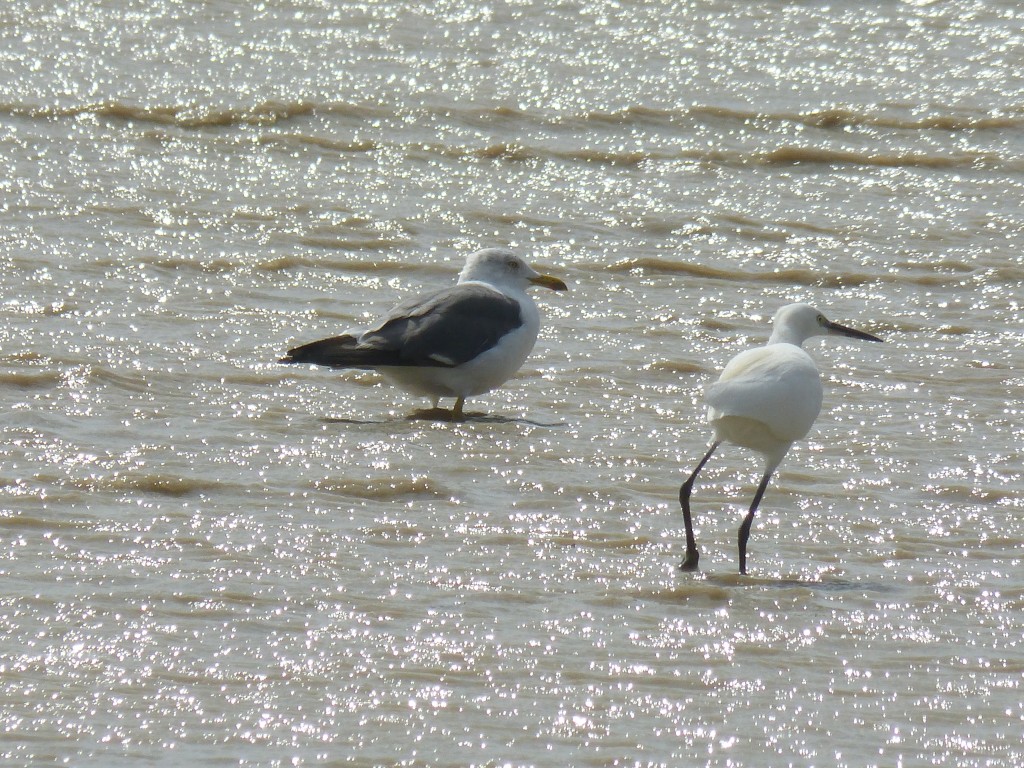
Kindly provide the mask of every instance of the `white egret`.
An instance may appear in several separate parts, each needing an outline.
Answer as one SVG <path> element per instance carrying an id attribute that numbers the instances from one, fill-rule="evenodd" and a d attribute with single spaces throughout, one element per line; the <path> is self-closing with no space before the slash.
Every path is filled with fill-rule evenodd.
<path id="1" fill-rule="evenodd" d="M 456 397 L 451 419 L 464 419 L 464 399 L 498 388 L 518 371 L 535 344 L 540 324 L 539 310 L 525 289 L 534 284 L 558 291 L 568 290 L 563 280 L 536 272 L 523 259 L 502 248 L 486 248 L 470 255 L 455 286 L 415 297 L 402 302 L 368 328 L 352 328 L 341 335 L 316 341 L 290 350 L 280 362 L 317 364 L 334 368 L 375 369 L 394 384 L 414 394 L 431 397 L 436 410 L 441 397 Z"/>
<path id="2" fill-rule="evenodd" d="M 764 471 L 750 508 L 739 529 L 739 572 L 746 575 L 746 546 L 755 513 L 772 475 L 793 443 L 807 435 L 820 411 L 822 400 L 822 386 L 817 368 L 811 357 L 800 346 L 811 337 L 833 335 L 880 342 L 879 337 L 831 322 L 821 313 L 807 304 L 797 303 L 780 308 L 773 319 L 773 331 L 767 345 L 739 353 L 727 364 L 718 380 L 707 390 L 708 420 L 715 432 L 710 448 L 681 487 L 679 496 L 684 518 L 686 537 L 686 556 L 680 567 L 688 571 L 697 569 L 699 557 L 692 526 L 690 497 L 696 477 L 723 441 L 758 451 L 764 458 Z"/>

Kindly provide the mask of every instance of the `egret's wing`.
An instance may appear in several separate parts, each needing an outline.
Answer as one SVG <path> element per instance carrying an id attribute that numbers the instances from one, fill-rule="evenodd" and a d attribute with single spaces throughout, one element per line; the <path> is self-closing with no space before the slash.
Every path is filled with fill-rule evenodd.
<path id="1" fill-rule="evenodd" d="M 496 290 L 482 284 L 460 284 L 429 295 L 408 300 L 398 305 L 374 326 L 360 335 L 359 344 L 364 347 L 395 353 L 397 360 L 393 365 L 454 367 L 467 362 L 498 343 L 502 337 L 523 324 L 519 303 Z"/>
<path id="2" fill-rule="evenodd" d="M 809 431 L 820 410 L 822 399 L 822 387 L 817 369 L 810 357 L 801 348 L 788 344 L 774 344 L 741 353 L 732 359 L 716 382 L 707 389 L 706 399 L 711 409 L 708 417 L 713 421 L 724 416 L 736 416 L 764 423 L 779 440 L 791 442 L 804 437 Z"/>

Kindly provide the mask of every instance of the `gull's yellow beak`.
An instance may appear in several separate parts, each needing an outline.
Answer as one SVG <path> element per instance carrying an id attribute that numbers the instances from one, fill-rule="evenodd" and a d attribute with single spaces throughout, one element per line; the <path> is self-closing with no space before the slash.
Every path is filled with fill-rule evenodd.
<path id="1" fill-rule="evenodd" d="M 542 274 L 528 279 L 531 284 L 545 287 L 555 291 L 568 291 L 566 284 L 560 279 L 552 276 Z"/>

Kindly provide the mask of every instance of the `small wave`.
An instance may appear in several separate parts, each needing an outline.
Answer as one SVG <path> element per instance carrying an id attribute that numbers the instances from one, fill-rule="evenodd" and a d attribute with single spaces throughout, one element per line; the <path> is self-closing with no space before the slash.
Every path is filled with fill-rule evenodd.
<path id="1" fill-rule="evenodd" d="M 644 369 L 660 372 L 683 374 L 697 374 L 704 373 L 708 371 L 706 367 L 698 364 L 674 360 L 661 360 L 647 364 Z"/>
<path id="2" fill-rule="evenodd" d="M 538 216 L 524 211 L 517 211 L 510 213 L 489 209 L 487 210 L 468 210 L 463 212 L 464 217 L 469 221 L 506 226 L 527 226 L 539 228 L 548 227 L 554 228 L 564 224 L 564 219 L 559 218 Z"/>
<path id="3" fill-rule="evenodd" d="M 307 256 L 290 254 L 261 261 L 254 265 L 255 269 L 266 272 L 281 272 L 293 269 L 308 268 L 326 270 L 364 276 L 384 276 L 393 277 L 401 274 L 414 272 L 423 275 L 443 275 L 452 277 L 457 273 L 452 267 L 445 265 L 418 264 L 388 259 L 383 259 L 370 261 L 357 259 L 334 260 L 327 256 Z M 345 247 L 331 240 L 330 243 L 321 247 L 343 250 L 355 253 L 362 251 L 387 250 L 383 246 L 379 248 L 369 248 Z M 313 243 L 308 240 L 299 240 L 308 245 Z M 407 244 L 396 242 L 395 246 Z"/>
<path id="4" fill-rule="evenodd" d="M 639 151 L 585 149 L 576 151 L 552 153 L 558 158 L 578 162 L 615 166 L 636 166 L 653 159 L 669 159 L 671 155 L 660 154 L 644 151 Z"/>
<path id="5" fill-rule="evenodd" d="M 1014 265 L 1007 265 L 993 268 L 993 274 L 1002 282 L 1014 283 L 1024 281 L 1024 268 Z"/>
<path id="6" fill-rule="evenodd" d="M 939 326 L 935 329 L 935 333 L 943 335 L 950 335 L 954 336 L 965 335 L 973 335 L 976 331 L 975 327 L 964 325 L 956 325 L 947 324 Z M 974 361 L 968 361 L 963 364 L 969 367 L 988 368 L 990 364 L 980 364 Z"/>
<path id="7" fill-rule="evenodd" d="M 971 114 L 933 113 L 924 115 L 904 116 L 892 113 L 872 112 L 850 108 L 838 107 L 802 112 L 762 112 L 711 105 L 695 105 L 685 109 L 660 109 L 636 105 L 613 111 L 593 111 L 576 118 L 582 121 L 612 125 L 635 124 L 657 126 L 675 125 L 691 119 L 708 118 L 745 123 L 790 123 L 829 130 L 853 127 L 873 127 L 900 130 L 933 130 L 950 132 L 996 130 L 1020 127 L 1024 122 L 1024 111 L 1018 110 L 985 114 Z"/>
<path id="8" fill-rule="evenodd" d="M 320 265 L 319 260 L 315 260 L 297 255 L 286 255 L 262 261 L 256 264 L 255 268 L 261 271 L 272 272 L 279 272 L 302 267 L 314 267 Z"/>
<path id="9" fill-rule="evenodd" d="M 368 120 L 385 120 L 402 116 L 392 106 L 371 104 L 359 104 L 348 102 L 327 102 L 315 105 L 316 114 L 326 114 L 359 121 Z"/>
<path id="10" fill-rule="evenodd" d="M 21 512 L 4 511 L 0 516 L 0 529 L 13 530 L 47 530 L 54 527 L 54 521 Z"/>
<path id="11" fill-rule="evenodd" d="M 640 218 L 636 226 L 638 230 L 655 237 L 680 236 L 686 237 L 709 236 L 714 233 L 713 227 L 708 222 L 680 221 L 674 218 L 655 218 L 649 215 Z"/>
<path id="12" fill-rule="evenodd" d="M 454 119 L 460 123 L 471 127 L 490 126 L 500 124 L 506 127 L 512 124 L 536 127 L 550 126 L 555 122 L 547 113 L 531 112 L 508 106 L 499 106 L 488 108 L 462 108 L 442 107 L 427 109 L 427 113 L 431 118 L 440 119 Z"/>
<path id="13" fill-rule="evenodd" d="M 470 151 L 469 155 L 482 159 L 500 159 L 515 162 L 520 162 L 539 158 L 539 154 L 524 147 L 519 145 L 501 143 Z"/>
<path id="14" fill-rule="evenodd" d="M 688 114 L 744 122 L 758 121 L 769 122 L 790 122 L 818 128 L 830 129 L 865 126 L 907 130 L 930 130 L 955 131 L 1001 129 L 1019 127 L 1024 123 L 1024 114 L 997 114 L 973 115 L 934 114 L 917 117 L 902 117 L 890 114 L 873 114 L 846 108 L 835 108 L 804 112 L 789 112 L 767 113 L 707 105 L 691 107 Z"/>
<path id="15" fill-rule="evenodd" d="M 526 111 L 510 107 L 458 110 L 447 108 L 431 110 L 433 116 L 452 117 L 471 124 L 492 124 L 499 121 L 520 123 L 537 126 L 571 126 L 576 124 L 639 125 L 662 127 L 677 125 L 689 120 L 707 118 L 736 122 L 791 123 L 829 130 L 863 126 L 900 130 L 973 131 L 996 130 L 1020 127 L 1024 122 L 1024 110 L 1015 109 L 984 114 L 969 114 L 933 111 L 929 114 L 901 115 L 894 109 L 883 113 L 884 107 L 871 108 L 835 107 L 803 112 L 795 111 L 764 112 L 698 104 L 687 108 L 671 109 L 634 105 L 610 111 L 594 110 L 580 114 L 560 115 Z"/>
<path id="16" fill-rule="evenodd" d="M 530 117 L 530 113 L 516 108 L 505 106 L 500 106 L 485 110 L 482 114 L 489 114 L 497 118 L 504 119 L 524 119 Z"/>
<path id="17" fill-rule="evenodd" d="M 158 270 L 177 271 L 185 271 L 194 273 L 221 274 L 231 272 L 240 268 L 240 263 L 223 257 L 183 256 L 160 256 L 156 257 L 144 257 L 139 259 L 139 263 Z M 119 260 L 113 258 L 97 260 L 97 264 L 106 267 L 112 267 L 121 264 Z"/>
<path id="18" fill-rule="evenodd" d="M 148 379 L 134 371 L 125 373 L 117 372 L 103 368 L 94 368 L 93 372 L 96 380 L 99 382 L 112 384 L 124 390 L 135 392 L 143 392 L 148 391 L 150 387 L 150 383 Z"/>
<path id="19" fill-rule="evenodd" d="M 767 272 L 722 269 L 700 264 L 678 261 L 672 261 L 651 257 L 623 259 L 608 268 L 614 272 L 631 272 L 635 270 L 667 274 L 680 274 L 699 278 L 746 282 L 783 283 L 817 287 L 854 287 L 872 283 L 880 280 L 883 276 L 876 276 L 852 273 L 844 274 L 824 274 L 808 269 L 785 269 Z"/>
<path id="20" fill-rule="evenodd" d="M 345 236 L 333 237 L 322 235 L 309 235 L 298 238 L 297 242 L 306 246 L 347 251 L 383 251 L 395 249 L 409 245 L 407 239 L 378 236 L 358 237 Z"/>
<path id="21" fill-rule="evenodd" d="M 446 492 L 425 476 L 409 478 L 351 479 L 329 479 L 319 480 L 314 484 L 317 490 L 346 497 L 378 501 L 410 500 L 428 498 L 440 499 L 450 497 Z"/>
<path id="22" fill-rule="evenodd" d="M 192 106 L 162 106 L 150 107 L 112 102 L 65 107 L 33 106 L 14 104 L 0 104 L 0 113 L 16 116 L 51 119 L 91 114 L 100 117 L 193 128 L 208 127 L 227 127 L 237 125 L 271 125 L 310 114 L 317 108 L 313 103 L 301 101 L 297 102 L 267 101 L 259 104 L 225 109 L 207 108 Z"/>
<path id="23" fill-rule="evenodd" d="M 322 137 L 303 134 L 292 133 L 290 134 L 278 134 L 259 137 L 259 143 L 263 145 L 306 146 L 343 153 L 368 153 L 379 149 L 379 144 L 371 140 L 356 140 L 344 141 Z"/>
<path id="24" fill-rule="evenodd" d="M 173 497 L 181 497 L 219 489 L 219 483 L 202 480 L 195 478 L 156 474 L 158 475 L 122 476 L 121 482 L 115 485 L 124 489 Z"/>
<path id="25" fill-rule="evenodd" d="M 837 230 L 833 228 L 817 225 L 804 221 L 785 219 L 775 223 L 776 226 L 807 232 L 817 235 L 834 236 L 837 234 Z"/>
<path id="26" fill-rule="evenodd" d="M 966 483 L 951 483 L 949 484 L 925 484 L 924 490 L 941 499 L 962 502 L 996 504 L 1005 501 L 1015 501 L 1020 495 L 1010 490 L 1001 488 L 983 487 Z"/>
<path id="27" fill-rule="evenodd" d="M 586 148 L 560 149 L 504 143 L 475 148 L 435 145 L 417 145 L 408 149 L 456 159 L 468 158 L 511 162 L 550 161 L 578 164 L 604 165 L 614 167 L 636 167 L 648 162 L 667 162 L 685 160 L 696 163 L 735 166 L 853 165 L 875 167 L 902 167 L 944 169 L 994 167 L 1005 162 L 995 155 L 983 153 L 936 155 L 916 152 L 877 153 L 822 147 L 779 147 L 767 151 L 753 152 L 693 149 L 653 150 Z"/>
<path id="28" fill-rule="evenodd" d="M 637 105 L 610 112 L 598 111 L 590 112 L 583 116 L 585 121 L 609 124 L 613 125 L 628 124 L 668 125 L 680 122 L 688 117 L 692 111 L 688 110 L 682 111 L 651 108 Z"/>
<path id="29" fill-rule="evenodd" d="M 53 371 L 25 370 L 0 373 L 0 385 L 17 389 L 28 390 L 45 389 L 57 386 L 62 382 L 62 373 Z"/>
<path id="30" fill-rule="evenodd" d="M 738 282 L 786 284 L 820 288 L 835 288 L 856 287 L 873 284 L 900 284 L 927 287 L 955 287 L 976 283 L 979 278 L 979 271 L 974 269 L 954 269 L 947 267 L 945 271 L 935 271 L 943 266 L 928 266 L 915 273 L 900 270 L 875 274 L 855 273 L 823 273 L 809 269 L 794 268 L 769 271 L 751 271 L 743 269 L 726 269 L 693 263 L 649 257 L 623 259 L 611 265 L 609 271 L 627 273 L 635 271 L 665 274 L 678 274 L 697 278 Z M 991 278 L 983 280 L 987 284 L 1017 283 L 1024 278 L 1024 270 L 1006 268 L 991 271 Z"/>
<path id="31" fill-rule="evenodd" d="M 159 473 L 140 473 L 133 472 L 125 474 L 118 473 L 105 477 L 90 477 L 73 483 L 82 490 L 93 491 L 101 490 L 110 491 L 126 491 L 160 495 L 176 498 L 202 493 L 220 488 L 220 483 L 189 477 L 183 477 Z"/>
<path id="32" fill-rule="evenodd" d="M 564 150 L 536 147 L 530 147 L 517 144 L 500 143 L 473 149 L 461 147 L 422 145 L 419 149 L 458 159 L 463 158 L 472 158 L 486 160 L 499 160 L 511 162 L 544 161 L 555 161 L 616 166 L 636 166 L 653 159 L 671 159 L 677 157 L 676 153 L 654 153 L 647 151 L 586 148 Z"/>
<path id="33" fill-rule="evenodd" d="M 451 263 L 420 262 L 410 259 L 387 259 L 373 260 L 351 259 L 347 258 L 343 261 L 325 263 L 321 261 L 315 262 L 320 266 L 336 271 L 364 275 L 382 275 L 395 276 L 405 273 L 415 273 L 421 275 L 433 275 L 454 278 L 461 267 Z"/>
<path id="34" fill-rule="evenodd" d="M 907 152 L 892 154 L 868 154 L 847 150 L 829 149 L 818 147 L 781 147 L 774 150 L 752 157 L 753 161 L 773 166 L 810 164 L 815 165 L 855 165 L 890 167 L 953 168 L 968 168 L 997 163 L 997 158 L 982 154 L 971 154 L 951 156 L 941 156 Z"/>

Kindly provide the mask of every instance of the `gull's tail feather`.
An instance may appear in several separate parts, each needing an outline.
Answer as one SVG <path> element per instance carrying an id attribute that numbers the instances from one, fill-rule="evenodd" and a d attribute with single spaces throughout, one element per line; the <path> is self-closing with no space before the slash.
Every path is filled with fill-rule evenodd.
<path id="1" fill-rule="evenodd" d="M 342 335 L 316 341 L 292 349 L 278 362 L 296 364 L 313 364 L 337 368 L 374 368 L 380 366 L 404 365 L 397 351 L 360 345 L 358 339 L 350 335 Z"/>

